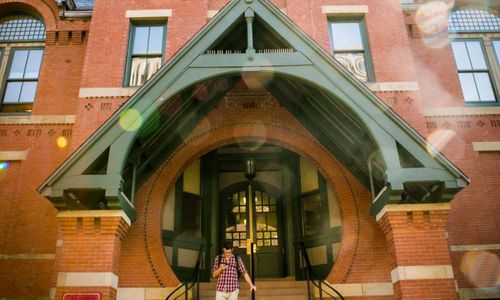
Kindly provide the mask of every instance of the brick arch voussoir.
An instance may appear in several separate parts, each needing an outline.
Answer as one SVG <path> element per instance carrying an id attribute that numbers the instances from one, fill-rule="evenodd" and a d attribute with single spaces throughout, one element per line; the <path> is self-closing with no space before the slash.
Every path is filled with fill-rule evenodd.
<path id="1" fill-rule="evenodd" d="M 327 279 L 333 283 L 339 283 L 345 280 L 354 261 L 359 233 L 359 222 L 357 208 L 355 204 L 355 196 L 345 175 L 345 169 L 332 154 L 327 151 L 315 138 L 308 134 L 283 126 L 275 124 L 264 124 L 260 122 L 250 123 L 225 125 L 194 136 L 185 141 L 160 167 L 154 176 L 154 183 L 145 204 L 144 219 L 146 247 L 151 267 L 161 286 L 176 286 L 179 282 L 172 271 L 164 253 L 161 235 L 161 226 L 164 201 L 164 195 L 172 189 L 177 179 L 191 162 L 205 154 L 222 146 L 236 143 L 256 141 L 270 143 L 291 150 L 312 161 L 337 192 L 338 199 L 342 214 L 343 234 L 340 251 L 336 262 Z M 254 131 L 255 125 L 264 126 L 265 130 Z"/>
<path id="2" fill-rule="evenodd" d="M 43 0 L 5 0 L 0 3 L 0 11 L 7 11 L 11 8 L 23 8 L 31 10 L 41 17 L 46 27 L 46 31 L 55 31 L 57 28 L 57 16 L 58 8 L 54 0 L 50 4 Z"/>

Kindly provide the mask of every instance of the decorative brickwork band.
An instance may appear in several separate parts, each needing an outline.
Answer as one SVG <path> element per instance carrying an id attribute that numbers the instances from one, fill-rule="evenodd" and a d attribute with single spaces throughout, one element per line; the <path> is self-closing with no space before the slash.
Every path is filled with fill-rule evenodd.
<path id="1" fill-rule="evenodd" d="M 71 211 L 59 213 L 57 217 L 59 236 L 56 253 L 55 271 L 55 284 L 56 288 L 55 299 L 62 299 L 65 293 L 82 293 L 95 292 L 100 294 L 102 299 L 116 299 L 116 290 L 118 286 L 118 266 L 121 249 L 121 243 L 131 224 L 130 220 L 123 211 L 112 211 L 103 210 L 99 211 Z"/>
<path id="2" fill-rule="evenodd" d="M 377 220 L 386 237 L 393 267 L 391 274 L 396 299 L 457 299 L 453 273 L 451 266 L 451 259 L 445 231 L 448 220 L 449 204 L 413 204 L 411 205 L 387 205 L 377 216 Z"/>

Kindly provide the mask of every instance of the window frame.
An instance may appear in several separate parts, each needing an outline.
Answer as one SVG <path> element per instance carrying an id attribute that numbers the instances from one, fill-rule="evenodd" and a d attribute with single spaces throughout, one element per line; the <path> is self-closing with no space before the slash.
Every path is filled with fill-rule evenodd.
<path id="1" fill-rule="evenodd" d="M 140 27 L 163 26 L 162 49 L 161 51 L 162 67 L 165 62 L 166 51 L 167 31 L 167 20 L 145 21 L 141 21 L 131 20 L 130 23 L 127 51 L 125 68 L 123 84 L 124 87 L 141 87 L 139 86 L 130 86 L 130 76 L 132 64 L 133 54 L 133 43 L 135 40 L 136 27 Z M 155 56 L 151 55 L 151 57 L 157 57 L 155 54 Z M 145 57 L 148 55 L 142 55 Z"/>
<path id="2" fill-rule="evenodd" d="M 491 44 L 491 46 L 494 56 L 494 61 L 496 62 L 496 66 L 499 70 L 500 68 L 500 36 L 496 37 L 495 37 L 490 40 Z M 498 42 L 499 44 L 498 53 L 495 51 L 494 42 Z"/>
<path id="3" fill-rule="evenodd" d="M 493 67 L 491 63 L 491 58 L 486 48 L 486 44 L 487 40 L 483 39 L 482 34 L 471 36 L 471 34 L 467 34 L 467 36 L 460 36 L 458 33 L 456 37 L 450 43 L 450 48 L 455 66 L 457 76 L 462 94 L 463 99 L 466 106 L 489 106 L 500 105 L 499 101 L 499 97 L 498 86 L 495 74 Z M 467 101 L 465 98 L 465 94 L 462 88 L 461 82 L 459 76 L 460 73 L 487 73 L 489 77 L 490 82 L 495 99 L 494 101 Z M 472 41 L 479 42 L 483 56 L 486 65 L 486 69 L 478 71 L 472 70 L 459 70 L 455 56 L 452 47 L 452 42 L 470 42 Z M 476 90 L 479 97 L 479 92 L 477 89 L 477 84 L 475 84 Z"/>
<path id="4" fill-rule="evenodd" d="M 38 85 L 45 55 L 45 49 L 44 42 L 30 43 L 22 42 L 16 42 L 14 43 L 9 43 L 1 47 L 3 50 L 3 57 L 6 61 L 5 68 L 0 63 L 0 114 L 30 114 L 36 99 L 36 93 L 38 90 Z M 43 52 L 40 64 L 39 72 L 36 80 L 31 79 L 11 80 L 8 79 L 9 73 L 11 69 L 14 57 L 14 53 L 19 50 L 42 50 Z M 37 82 L 37 86 L 35 92 L 35 96 L 32 102 L 3 103 L 4 101 L 7 85 L 9 81 L 24 82 Z M 8 110 L 4 111 L 4 107 L 16 107 L 25 108 L 25 112 L 19 111 L 12 111 Z M 8 57 L 5 56 L 7 52 Z"/>
<path id="5" fill-rule="evenodd" d="M 333 36 L 332 23 L 357 23 L 359 26 L 362 44 L 366 70 L 367 76 L 366 82 L 376 82 L 373 66 L 371 53 L 370 49 L 365 16 L 342 16 L 332 15 L 328 17 L 328 26 L 329 38 L 331 54 L 334 58 L 335 54 Z M 340 51 L 340 53 L 355 53 L 352 51 Z"/>

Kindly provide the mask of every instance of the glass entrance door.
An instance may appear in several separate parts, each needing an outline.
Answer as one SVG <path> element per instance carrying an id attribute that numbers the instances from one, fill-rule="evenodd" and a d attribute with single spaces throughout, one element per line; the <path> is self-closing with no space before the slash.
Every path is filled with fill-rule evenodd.
<path id="1" fill-rule="evenodd" d="M 248 269 L 250 268 L 249 257 L 247 254 L 247 240 L 252 231 L 254 243 L 257 246 L 255 256 L 255 267 L 256 277 L 281 277 L 285 275 L 284 257 L 283 234 L 280 194 L 278 190 L 269 186 L 256 182 L 252 183 L 251 195 L 249 195 L 248 183 L 245 182 L 229 188 L 225 192 L 221 194 L 223 207 L 225 208 L 225 219 L 222 225 L 223 239 L 232 241 L 234 246 L 239 248 L 237 254 L 242 257 Z M 249 211 L 253 210 L 253 230 L 250 230 L 250 222 Z"/>

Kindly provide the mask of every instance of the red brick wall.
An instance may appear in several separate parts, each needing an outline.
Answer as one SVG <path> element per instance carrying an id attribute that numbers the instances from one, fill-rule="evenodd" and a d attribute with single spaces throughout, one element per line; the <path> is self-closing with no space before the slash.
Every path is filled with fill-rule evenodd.
<path id="1" fill-rule="evenodd" d="M 80 87 L 122 87 L 130 21 L 124 17 L 126 9 L 173 9 L 173 15 L 167 22 L 167 61 L 207 22 L 207 9 L 221 9 L 228 0 L 153 1 L 112 1 L 97 0 L 91 21 L 60 20 L 55 0 L 0 0 L 0 12 L 21 6 L 31 7 L 44 18 L 47 28 L 47 39 L 33 115 L 76 115 L 77 124 L 15 125 L 0 125 L 0 151 L 28 151 L 28 160 L 13 163 L 8 169 L 0 172 L 0 254 L 38 253 L 55 254 L 56 230 L 56 209 L 34 190 L 127 99 L 126 98 L 78 99 Z M 471 185 L 458 194 L 452 204 L 447 231 L 451 245 L 470 244 L 499 244 L 498 220 L 500 209 L 496 187 L 499 180 L 500 156 L 496 153 L 477 153 L 472 150 L 472 141 L 499 141 L 500 131 L 493 121 L 500 120 L 498 115 L 435 117 L 424 118 L 419 110 L 424 107 L 464 106 L 450 48 L 430 49 L 421 40 L 409 38 L 406 33 L 405 17 L 399 6 L 399 1 L 355 0 L 327 1 L 277 0 L 272 2 L 286 10 L 288 16 L 326 50 L 330 51 L 326 16 L 321 13 L 321 5 L 368 5 L 369 11 L 366 20 L 375 76 L 378 81 L 418 81 L 421 89 L 417 92 L 386 92 L 377 94 L 422 134 L 426 137 L 437 130 L 450 130 L 453 136 L 441 151 L 472 179 Z M 369 194 L 351 175 L 346 172 L 344 180 L 351 185 L 351 190 L 336 190 L 352 197 L 354 207 L 343 206 L 343 219 L 353 221 L 344 230 L 344 255 L 329 277 L 333 282 L 373 282 L 390 280 L 389 258 L 381 231 L 367 213 Z M 49 285 L 43 274 L 52 273 L 52 260 L 40 260 L 0 259 L 0 269 L 13 272 L 0 272 L 0 295 L 13 296 L 48 296 Z M 132 275 L 136 265 L 143 267 L 132 276 L 120 276 L 120 283 L 131 287 L 134 283 L 155 286 L 162 275 L 150 269 L 144 241 L 145 220 L 139 218 L 123 243 L 123 251 L 120 272 Z M 465 253 L 453 253 L 454 270 L 460 286 L 472 286 L 459 269 Z M 55 139 L 63 134 L 63 129 L 73 129 L 72 136 L 66 136 L 69 145 L 61 150 L 55 144 Z M 470 127 L 458 128 L 457 121 L 470 121 Z M 30 135 L 30 130 L 42 130 L 39 136 Z M 435 127 L 424 128 L 426 122 L 436 122 Z M 144 212 L 144 207 L 138 207 L 139 216 Z M 77 42 L 79 33 L 83 36 L 81 43 Z M 140 191 L 152 189 L 146 184 Z M 249 114 L 248 118 L 263 118 Z M 183 164 L 193 157 L 188 155 Z"/>

